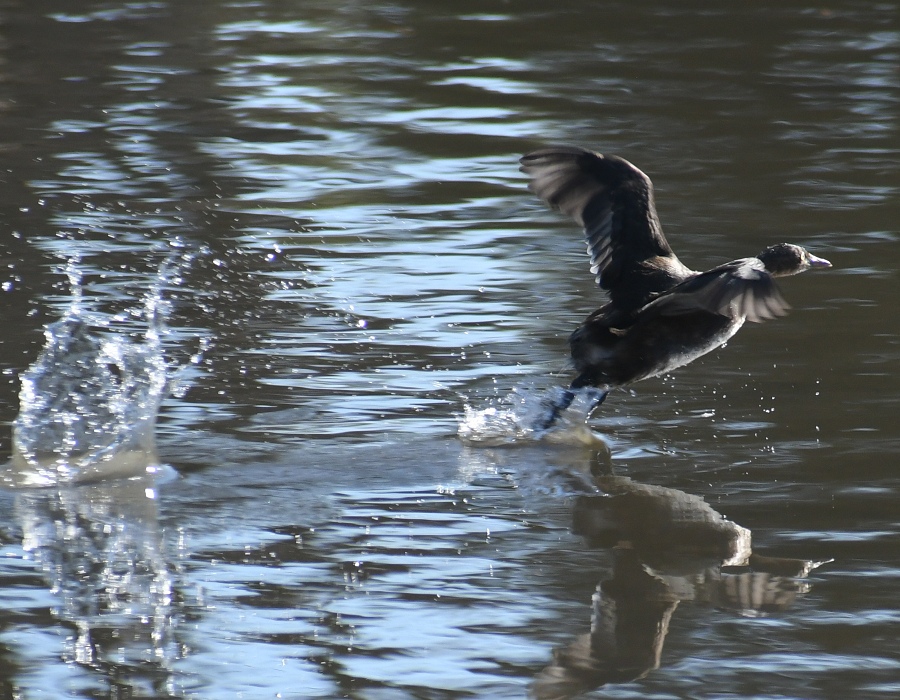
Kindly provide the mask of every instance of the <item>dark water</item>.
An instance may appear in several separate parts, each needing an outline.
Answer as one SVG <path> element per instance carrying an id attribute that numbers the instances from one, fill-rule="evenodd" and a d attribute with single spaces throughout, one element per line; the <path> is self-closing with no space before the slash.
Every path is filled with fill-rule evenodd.
<path id="1" fill-rule="evenodd" d="M 157 454 L 178 476 L 0 493 L 0 688 L 2 697 L 395 698 L 619 697 L 885 698 L 900 695 L 898 583 L 898 238 L 900 42 L 896 3 L 697 3 L 61 2 L 0 3 L 0 151 L 2 158 L 0 413 L 10 426 L 19 411 L 19 377 L 41 352 L 44 329 L 72 304 L 66 264 L 78 264 L 85 304 L 127 330 L 166 257 L 183 257 L 162 294 L 171 305 L 165 351 L 189 389 L 163 403 L 157 433 Z M 456 435 L 463 408 L 499 405 L 510 390 L 537 391 L 566 382 L 566 336 L 598 302 L 577 228 L 546 209 L 528 193 L 516 162 L 520 154 L 547 142 L 575 143 L 626 156 L 654 178 L 662 223 L 682 260 L 699 270 L 787 239 L 833 261 L 834 270 L 785 280 L 790 317 L 742 330 L 727 347 L 663 379 L 612 395 L 591 424 L 607 443 L 465 446 Z M 11 453 L 11 429 L 0 436 L 4 460 Z"/>

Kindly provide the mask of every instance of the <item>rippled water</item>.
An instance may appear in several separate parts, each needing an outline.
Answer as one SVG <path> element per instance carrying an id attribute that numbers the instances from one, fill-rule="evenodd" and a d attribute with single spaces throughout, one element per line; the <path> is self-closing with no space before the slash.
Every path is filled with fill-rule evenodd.
<path id="1" fill-rule="evenodd" d="M 565 3 L 83 2 L 0 3 L 0 145 L 3 155 L 0 309 L 3 318 L 0 451 L 10 457 L 22 375 L 41 353 L 45 330 L 73 307 L 66 262 L 78 259 L 84 302 L 127 338 L 147 327 L 139 311 L 152 288 L 172 306 L 161 348 L 190 389 L 163 402 L 155 435 L 159 458 L 179 475 L 0 492 L 0 685 L 3 697 L 497 698 L 502 697 L 895 697 L 900 660 L 896 634 L 898 404 L 898 124 L 900 35 L 893 3 L 765 4 L 715 8 L 703 3 Z M 459 421 L 493 406 L 496 415 L 568 382 L 566 336 L 599 303 L 577 228 L 533 199 L 516 167 L 519 155 L 547 142 L 577 143 L 628 157 L 654 179 L 662 223 L 679 257 L 696 270 L 790 239 L 833 261 L 835 269 L 783 281 L 789 317 L 743 329 L 727 346 L 668 377 L 612 394 L 575 441 L 459 440 Z M 173 244 L 192 261 L 159 282 Z"/>

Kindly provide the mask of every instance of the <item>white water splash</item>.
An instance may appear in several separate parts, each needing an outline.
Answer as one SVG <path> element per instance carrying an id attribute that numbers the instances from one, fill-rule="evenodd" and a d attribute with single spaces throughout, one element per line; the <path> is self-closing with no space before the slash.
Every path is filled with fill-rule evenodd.
<path id="1" fill-rule="evenodd" d="M 605 443 L 601 436 L 590 429 L 586 422 L 596 403 L 599 390 L 588 388 L 578 391 L 570 406 L 562 412 L 552 427 L 543 429 L 535 427 L 544 424 L 548 413 L 559 400 L 564 389 L 560 387 L 539 391 L 524 387 L 516 387 L 504 397 L 496 400 L 496 404 L 480 410 L 465 404 L 464 413 L 459 419 L 458 435 L 461 441 L 468 445 L 489 447 L 542 441 L 569 444 L 596 445 Z"/>
<path id="2" fill-rule="evenodd" d="M 78 258 L 70 260 L 65 270 L 71 286 L 71 304 L 62 318 L 45 329 L 45 345 L 39 357 L 21 376 L 20 411 L 14 423 L 12 469 L 17 475 L 16 481 L 33 487 L 98 478 L 144 473 L 155 465 L 155 427 L 159 406 L 172 386 L 172 368 L 168 365 L 161 340 L 166 331 L 167 304 L 162 294 L 171 270 L 171 258 L 163 266 L 144 298 L 144 306 L 129 315 L 142 317 L 146 327 L 142 334 L 115 329 L 123 319 L 86 311 Z"/>

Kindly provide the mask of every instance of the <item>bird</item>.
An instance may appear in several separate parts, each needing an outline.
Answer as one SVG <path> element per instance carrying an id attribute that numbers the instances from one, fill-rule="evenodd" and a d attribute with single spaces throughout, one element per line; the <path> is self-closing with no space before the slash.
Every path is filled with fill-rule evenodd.
<path id="1" fill-rule="evenodd" d="M 798 245 L 783 243 L 772 244 L 754 257 L 739 258 L 703 272 L 691 270 L 678 259 L 664 235 L 655 206 L 653 186 L 649 177 L 626 159 L 573 146 L 550 146 L 529 153 L 520 158 L 520 170 L 530 177 L 529 189 L 549 206 L 574 219 L 584 230 L 591 271 L 609 299 L 580 325 L 568 338 L 576 375 L 568 388 L 551 400 L 548 412 L 536 423 L 535 430 L 549 429 L 584 387 L 594 388 L 590 413 L 602 403 L 610 390 L 664 374 L 687 364 L 726 343 L 747 321 L 759 322 L 784 315 L 789 308 L 774 280 L 813 268 L 830 268 L 831 263 Z"/>

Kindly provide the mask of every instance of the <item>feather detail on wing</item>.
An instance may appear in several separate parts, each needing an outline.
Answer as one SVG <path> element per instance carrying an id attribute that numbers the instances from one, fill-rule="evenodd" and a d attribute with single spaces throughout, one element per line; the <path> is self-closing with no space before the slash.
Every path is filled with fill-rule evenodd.
<path id="1" fill-rule="evenodd" d="M 652 309 L 662 315 L 676 315 L 699 311 L 706 311 L 737 318 L 744 317 L 747 321 L 758 322 L 785 315 L 790 307 L 783 298 L 774 280 L 758 258 L 746 258 L 731 262 L 695 276 L 660 295 L 643 308 Z"/>
<path id="2" fill-rule="evenodd" d="M 653 295 L 665 291 L 692 274 L 677 258 L 664 237 L 655 209 L 652 183 L 644 173 L 627 161 L 616 156 L 604 155 L 575 147 L 557 146 L 536 151 L 521 158 L 521 170 L 531 176 L 530 189 L 550 206 L 570 216 L 583 227 L 592 271 L 600 287 L 609 292 L 611 300 L 622 308 L 636 309 L 649 301 Z"/>

